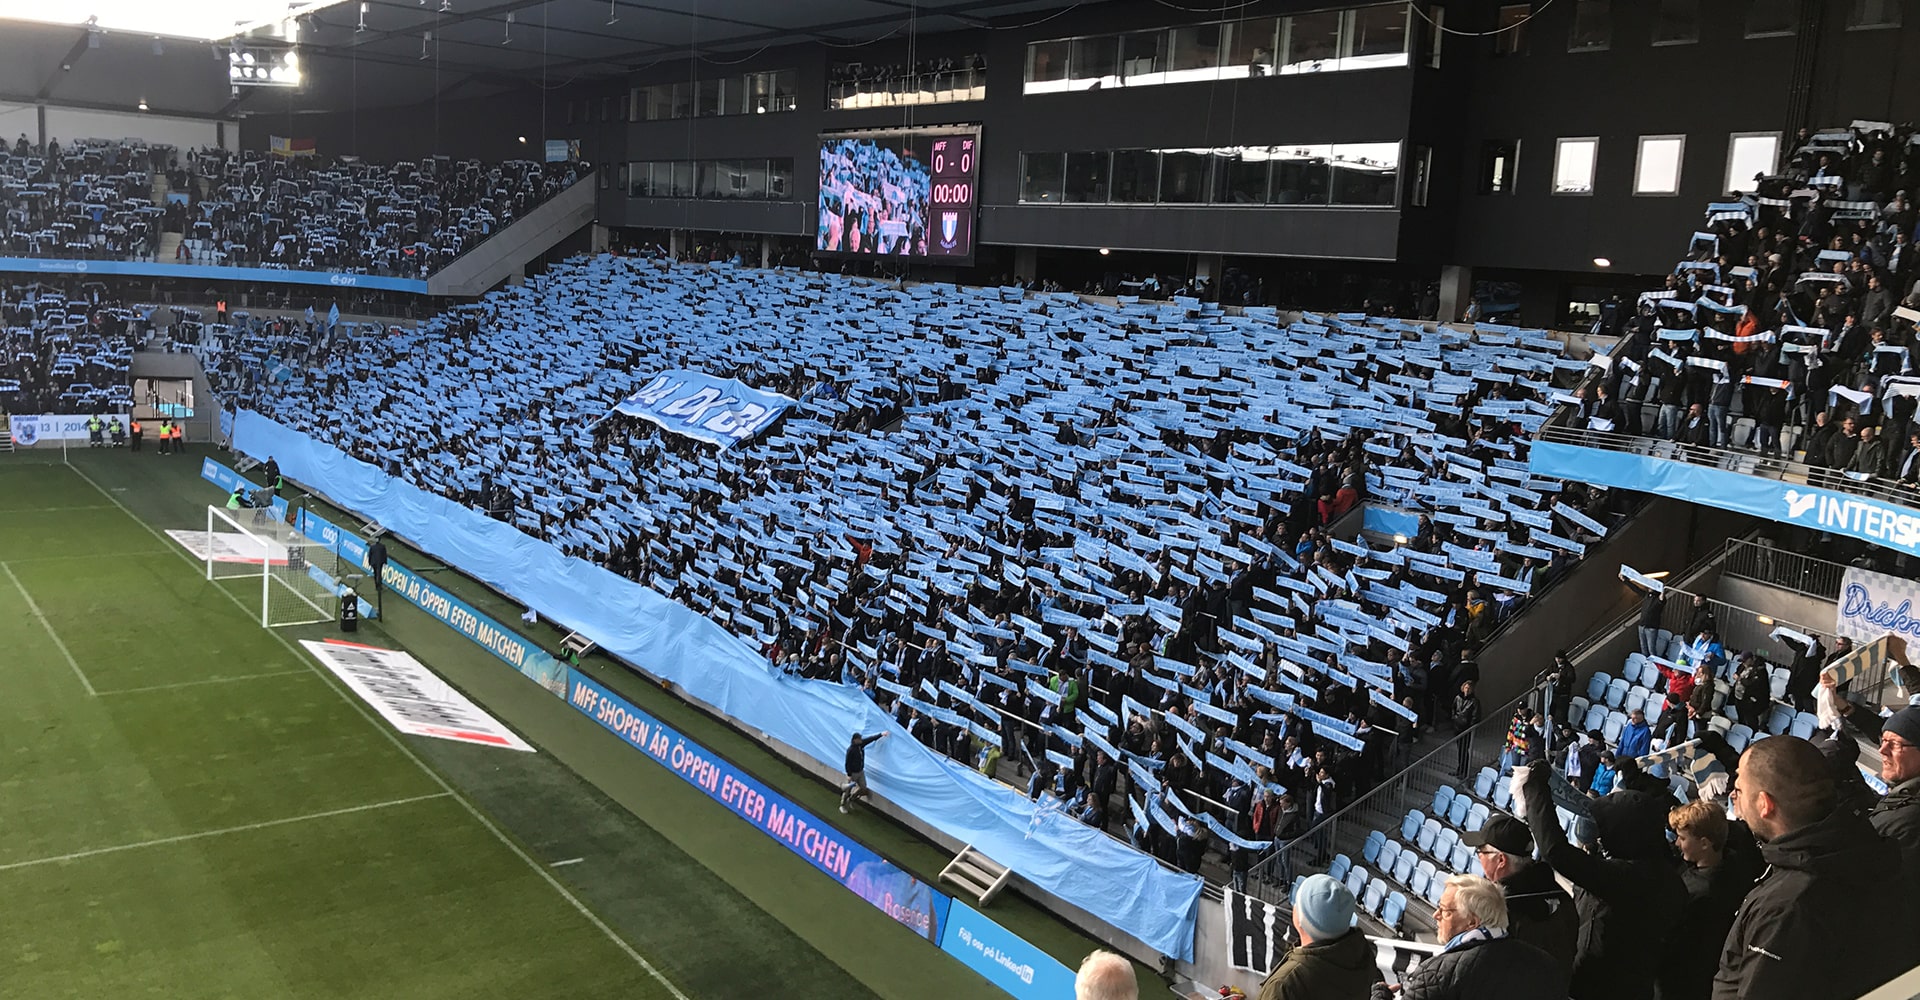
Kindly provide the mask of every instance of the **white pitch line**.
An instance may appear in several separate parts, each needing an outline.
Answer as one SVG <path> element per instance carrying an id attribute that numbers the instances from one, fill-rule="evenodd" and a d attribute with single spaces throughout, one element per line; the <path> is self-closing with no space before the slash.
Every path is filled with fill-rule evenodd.
<path id="1" fill-rule="evenodd" d="M 457 802 L 496 839 L 570 903 L 572 907 L 635 963 L 661 984 L 678 1000 L 692 1000 L 625 940 L 595 914 L 547 870 L 510 838 L 488 817 L 423 761 L 381 720 L 375 717 L 362 700 L 341 686 L 337 679 L 275 629 L 268 629 L 275 639 L 356 711 L 400 752 Z M 170 544 L 170 539 L 134 514 L 89 476 L 69 463 L 68 468 L 108 499 L 124 513 L 190 565 L 199 567 L 200 563 L 184 550 Z M 238 597 L 224 587 L 216 589 L 249 616 L 253 613 Z"/>
<path id="2" fill-rule="evenodd" d="M 288 825 L 320 819 L 355 814 L 448 797 L 451 793 L 441 792 L 392 800 L 225 828 L 94 849 L 0 865 L 0 872 L 72 861 L 92 857 Z"/>
<path id="3" fill-rule="evenodd" d="M 64 506 L 29 508 L 0 508 L 0 516 L 11 514 L 32 513 L 43 513 L 69 511 L 100 510 L 114 509 L 109 505 L 86 505 Z"/>
<path id="4" fill-rule="evenodd" d="M 198 686 L 297 675 L 307 675 L 311 672 L 304 669 L 293 669 L 244 675 L 221 677 L 133 688 L 109 690 L 97 692 L 100 697 L 163 691 Z"/>
<path id="5" fill-rule="evenodd" d="M 32 563 L 70 560 L 111 558 L 116 559 L 127 559 L 166 554 L 158 549 L 131 552 L 81 553 L 68 553 L 56 555 L 17 557 L 8 559 L 9 564 Z M 101 509 L 112 509 L 110 506 Z"/>
<path id="6" fill-rule="evenodd" d="M 549 865 L 550 868 L 555 868 L 573 865 L 583 862 L 585 858 L 579 857 L 555 862 Z"/>
<path id="7" fill-rule="evenodd" d="M 24 599 L 30 611 L 40 624 L 80 681 L 90 697 L 96 696 L 97 692 L 67 647 L 57 634 L 48 620 L 9 565 L 0 561 L 0 568 L 11 581 Z"/>

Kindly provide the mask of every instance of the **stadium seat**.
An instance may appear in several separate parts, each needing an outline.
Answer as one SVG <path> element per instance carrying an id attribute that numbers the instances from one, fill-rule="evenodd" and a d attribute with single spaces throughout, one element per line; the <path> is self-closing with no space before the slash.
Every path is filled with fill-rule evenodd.
<path id="1" fill-rule="evenodd" d="M 1753 732 L 1751 728 L 1743 724 L 1734 724 L 1728 730 L 1725 737 L 1729 745 L 1736 753 L 1744 750 L 1753 738 Z"/>
<path id="2" fill-rule="evenodd" d="M 1595 704 L 1589 708 L 1580 728 L 1582 732 L 1589 732 L 1602 728 L 1609 712 L 1604 704 Z"/>
<path id="3" fill-rule="evenodd" d="M 1731 694 L 1731 683 L 1724 679 L 1715 679 L 1714 684 L 1714 693 L 1712 701 L 1712 709 L 1717 712 L 1722 710 Z"/>
<path id="4" fill-rule="evenodd" d="M 1337 854 L 1327 869 L 1327 874 L 1337 881 L 1344 881 L 1352 866 L 1351 860 L 1344 854 Z"/>
<path id="5" fill-rule="evenodd" d="M 1468 811 L 1473 802 L 1468 796 L 1456 796 L 1451 802 L 1448 809 L 1447 822 L 1454 828 L 1462 828 Z"/>
<path id="6" fill-rule="evenodd" d="M 1622 705 L 1630 688 L 1627 682 L 1622 679 L 1614 679 L 1606 688 L 1604 701 L 1610 709 L 1619 709 Z"/>
<path id="7" fill-rule="evenodd" d="M 1365 885 L 1364 895 L 1361 899 L 1361 905 L 1363 910 L 1370 915 L 1377 916 L 1384 902 L 1388 887 L 1384 881 L 1376 879 Z"/>
<path id="8" fill-rule="evenodd" d="M 1591 704 L 1586 697 L 1576 696 L 1569 701 L 1569 708 L 1565 719 L 1566 723 L 1576 727 L 1580 725 Z"/>
<path id="9" fill-rule="evenodd" d="M 1490 815 L 1488 807 L 1480 803 L 1473 803 L 1468 810 L 1464 829 L 1468 832 L 1477 832 L 1484 826 Z"/>
<path id="10" fill-rule="evenodd" d="M 1676 636 L 1668 641 L 1662 657 L 1670 661 L 1677 661 L 1684 653 L 1686 649 L 1686 642 L 1684 638 Z"/>
<path id="11" fill-rule="evenodd" d="M 1624 660 L 1621 675 L 1631 680 L 1638 681 L 1643 675 L 1643 670 L 1650 662 L 1646 656 L 1636 650 L 1628 655 Z"/>
<path id="12" fill-rule="evenodd" d="M 1641 669 L 1637 678 L 1638 683 L 1650 691 L 1657 691 L 1663 678 L 1658 665 L 1650 659 L 1643 661 Z"/>
<path id="13" fill-rule="evenodd" d="M 1819 727 L 1819 721 L 1816 714 L 1808 712 L 1799 712 L 1794 718 L 1790 725 L 1789 731 L 1791 735 L 1804 739 L 1811 739 L 1814 733 Z"/>
<path id="14" fill-rule="evenodd" d="M 1437 906 L 1443 896 L 1445 879 L 1436 874 L 1430 881 L 1425 897 L 1428 903 Z"/>
<path id="15" fill-rule="evenodd" d="M 1636 710 L 1643 710 L 1650 692 L 1645 688 L 1635 685 L 1629 689 L 1623 703 L 1620 707 L 1621 710 L 1630 713 Z"/>
<path id="16" fill-rule="evenodd" d="M 1400 828 L 1400 839 L 1404 841 L 1411 841 L 1417 837 L 1419 829 L 1426 819 L 1425 814 L 1417 809 L 1409 811 L 1404 818 Z"/>
<path id="17" fill-rule="evenodd" d="M 1436 855 L 1435 848 L 1437 840 L 1443 828 L 1438 820 L 1430 818 L 1424 822 L 1416 838 L 1416 846 L 1423 852 Z"/>
<path id="18" fill-rule="evenodd" d="M 1492 800 L 1493 805 L 1499 809 L 1506 810 L 1510 808 L 1512 799 L 1511 776 L 1504 776 L 1496 783 Z"/>
<path id="19" fill-rule="evenodd" d="M 1627 718 L 1622 712 L 1609 712 L 1601 728 L 1604 739 L 1609 745 L 1617 745 L 1621 731 L 1627 722 Z"/>
<path id="20" fill-rule="evenodd" d="M 1775 735 L 1786 733 L 1794 723 L 1796 713 L 1790 705 L 1775 703 L 1769 710 L 1764 727 L 1768 734 Z"/>
<path id="21" fill-rule="evenodd" d="M 1498 772 L 1492 767 L 1484 767 L 1477 773 L 1474 783 L 1474 795 L 1482 799 L 1490 798 L 1493 786 L 1498 776 Z"/>
<path id="22" fill-rule="evenodd" d="M 1473 849 L 1466 844 L 1462 843 L 1454 846 L 1449 865 L 1456 874 L 1472 874 L 1471 865 L 1476 861 Z"/>
<path id="23" fill-rule="evenodd" d="M 1407 904 L 1407 896 L 1399 891 L 1395 891 L 1388 894 L 1385 904 L 1380 914 L 1380 919 L 1388 928 L 1397 930 L 1401 923 Z"/>
<path id="24" fill-rule="evenodd" d="M 1603 700 L 1613 678 L 1605 672 L 1596 672 L 1589 680 L 1587 688 L 1587 697 L 1590 702 L 1598 703 Z"/>
<path id="25" fill-rule="evenodd" d="M 1436 816 L 1445 816 L 1450 805 L 1457 793 L 1450 785 L 1442 785 L 1436 790 L 1432 803 L 1432 813 Z"/>
<path id="26" fill-rule="evenodd" d="M 1362 853 L 1363 860 L 1370 865 L 1376 863 L 1386 839 L 1385 834 L 1380 831 L 1376 830 L 1369 833 L 1364 843 Z"/>
<path id="27" fill-rule="evenodd" d="M 1396 858 L 1391 873 L 1392 879 L 1398 884 L 1407 885 L 1412 876 L 1419 859 L 1413 851 L 1401 851 Z"/>
<path id="28" fill-rule="evenodd" d="M 1775 667 L 1769 671 L 1770 684 L 1769 688 L 1770 698 L 1777 702 L 1786 699 L 1786 690 L 1790 680 L 1790 673 L 1787 668 Z"/>
<path id="29" fill-rule="evenodd" d="M 1452 852 L 1459 842 L 1459 831 L 1451 826 L 1442 830 L 1440 834 L 1436 839 L 1433 853 L 1436 859 L 1444 860 L 1451 856 Z"/>
<path id="30" fill-rule="evenodd" d="M 1708 729 L 1725 737 L 1729 732 L 1733 724 L 1731 719 L 1724 715 L 1716 715 L 1709 722 Z"/>
<path id="31" fill-rule="evenodd" d="M 1428 884 L 1435 878 L 1438 870 L 1436 864 L 1432 861 L 1424 858 L 1417 861 L 1414 867 L 1413 881 L 1410 885 L 1416 895 L 1424 895 Z"/>
<path id="32" fill-rule="evenodd" d="M 1363 895 L 1366 885 L 1371 879 L 1371 874 L 1365 867 L 1355 866 L 1348 871 L 1344 880 L 1344 884 L 1357 900 Z"/>

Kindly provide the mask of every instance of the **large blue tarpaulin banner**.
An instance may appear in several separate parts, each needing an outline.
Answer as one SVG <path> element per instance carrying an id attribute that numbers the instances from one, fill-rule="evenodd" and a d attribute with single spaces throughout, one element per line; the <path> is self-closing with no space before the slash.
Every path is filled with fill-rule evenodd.
<path id="1" fill-rule="evenodd" d="M 950 901 L 945 895 L 901 869 L 727 761 L 669 727 L 581 673 L 573 672 L 570 705 L 764 832 L 822 872 L 929 941 L 938 944 L 946 928 Z"/>
<path id="2" fill-rule="evenodd" d="M 714 707 L 749 732 L 762 732 L 837 771 L 851 733 L 899 730 L 893 719 L 856 688 L 842 684 L 794 679 L 771 669 L 753 645 L 663 595 L 444 497 L 431 494 L 252 411 L 242 410 L 235 421 L 235 449 L 248 455 L 276 457 L 285 476 L 315 487 L 346 509 L 387 526 L 429 554 L 591 639 L 611 655 L 637 665 Z M 1170 868 L 1110 835 L 1030 800 L 1023 791 L 1000 783 L 911 739 L 886 740 L 869 751 L 869 783 L 875 791 L 957 842 L 966 843 L 1015 870 L 1027 882 L 1074 905 L 1168 956 L 1191 960 L 1202 879 Z"/>
<path id="3" fill-rule="evenodd" d="M 777 393 L 759 390 L 732 379 L 720 379 L 699 372 L 677 369 L 660 372 L 614 407 L 616 411 L 651 422 L 670 432 L 725 448 L 750 439 L 773 424 L 795 400 Z"/>
<path id="4" fill-rule="evenodd" d="M 1867 541 L 1913 555 L 1920 555 L 1920 511 L 1884 501 L 1804 484 L 1769 479 L 1643 454 L 1618 452 L 1538 440 L 1531 449 L 1529 468 L 1534 474 L 1656 494 Z"/>
<path id="5" fill-rule="evenodd" d="M 134 261 L 0 257 L 0 272 L 17 272 L 87 276 L 136 276 L 325 286 L 350 289 L 427 293 L 427 282 L 423 280 L 359 274 L 268 268 L 250 268 L 220 265 L 189 265 Z"/>

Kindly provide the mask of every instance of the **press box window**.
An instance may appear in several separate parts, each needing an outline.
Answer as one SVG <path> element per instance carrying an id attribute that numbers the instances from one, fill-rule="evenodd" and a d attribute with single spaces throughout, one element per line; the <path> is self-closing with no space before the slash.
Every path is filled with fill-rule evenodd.
<path id="1" fill-rule="evenodd" d="M 1678 193 L 1684 153 L 1684 136 L 1644 136 L 1640 138 L 1636 163 L 1634 191 L 1636 195 L 1670 195 Z"/>
<path id="2" fill-rule="evenodd" d="M 1553 187 L 1553 194 L 1588 195 L 1592 193 L 1597 155 L 1598 138 L 1559 138 L 1556 144 Z"/>
<path id="3" fill-rule="evenodd" d="M 1755 177 L 1771 175 L 1775 171 L 1780 137 L 1775 133 L 1746 133 L 1731 135 L 1730 140 L 1727 171 L 1724 190 L 1728 195 L 1737 192 L 1749 193 L 1756 190 Z"/>
<path id="4" fill-rule="evenodd" d="M 1512 194 L 1515 186 L 1520 145 L 1518 140 L 1500 141 L 1483 142 L 1480 169 L 1479 191 L 1483 194 Z"/>
<path id="5" fill-rule="evenodd" d="M 1604 51 L 1610 47 L 1611 22 L 1610 0 L 1577 0 L 1574 10 L 1573 27 L 1569 39 L 1568 52 Z"/>
<path id="6" fill-rule="evenodd" d="M 1656 46 L 1697 43 L 1699 39 L 1699 0 L 1659 0 L 1655 13 L 1651 42 Z"/>

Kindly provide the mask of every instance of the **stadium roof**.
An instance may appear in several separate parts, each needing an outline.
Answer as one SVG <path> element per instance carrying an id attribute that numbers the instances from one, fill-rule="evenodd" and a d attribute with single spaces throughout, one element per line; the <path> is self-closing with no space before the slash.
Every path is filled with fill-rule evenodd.
<path id="1" fill-rule="evenodd" d="M 865 43 L 966 29 L 1020 25 L 1060 8 L 1080 5 L 1067 0 L 375 0 L 323 3 L 268 0 L 268 5 L 299 13 L 296 32 L 308 83 L 297 105 L 304 110 L 341 110 L 353 105 L 401 105 L 473 97 L 541 82 L 549 86 L 622 74 L 691 55 L 740 61 L 765 48 L 808 42 L 845 47 L 853 60 Z M 171 31 L 157 31 L 152 15 L 130 15 L 119 31 L 104 13 L 93 32 L 83 26 L 88 14 L 34 17 L 60 25 L 0 19 L 0 101 L 46 100 L 122 108 L 144 95 L 158 112 L 231 115 L 276 106 L 271 96 L 233 97 L 226 82 L 224 55 L 184 42 L 157 44 L 156 33 L 209 39 L 235 8 L 257 6 L 256 0 L 95 0 L 49 5 L 43 7 L 182 11 L 214 7 L 211 17 L 170 19 Z M 259 44 L 286 45 L 277 21 L 250 36 Z M 0 18 L 24 17 L 25 0 L 0 0 Z"/>

